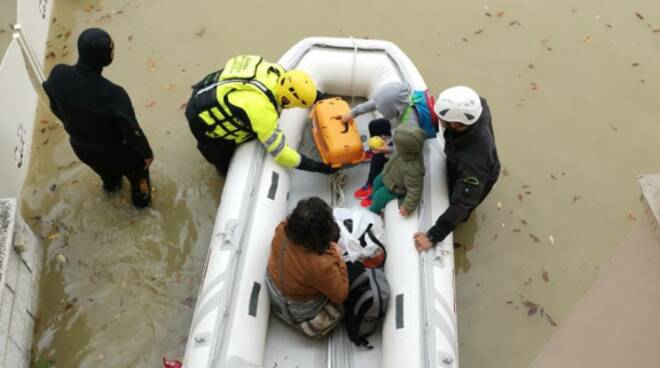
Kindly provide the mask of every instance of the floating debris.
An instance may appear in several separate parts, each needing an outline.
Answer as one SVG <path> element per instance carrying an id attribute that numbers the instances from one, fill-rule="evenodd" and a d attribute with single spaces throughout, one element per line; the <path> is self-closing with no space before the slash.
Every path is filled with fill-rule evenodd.
<path id="1" fill-rule="evenodd" d="M 554 245 L 555 244 L 555 240 L 553 236 L 551 234 L 548 238 L 550 243 L 552 244 L 550 245 Z"/>
<path id="2" fill-rule="evenodd" d="M 206 28 L 204 27 L 202 27 L 199 31 L 195 32 L 195 35 L 200 37 L 204 35 L 206 32 Z"/>
<path id="3" fill-rule="evenodd" d="M 637 219 L 633 214 L 629 213 L 627 214 L 627 218 L 633 220 L 637 220 Z"/>
<path id="4" fill-rule="evenodd" d="M 578 200 L 582 198 L 582 196 L 576 195 L 577 196 L 573 196 L 573 203 L 577 203 Z"/>
<path id="5" fill-rule="evenodd" d="M 531 82 L 530 85 L 531 85 L 531 89 L 534 90 L 538 90 L 538 86 L 535 82 Z"/>
<path id="6" fill-rule="evenodd" d="M 521 201 L 523 201 L 523 195 L 522 193 L 518 193 L 518 197 L 519 201 L 523 202 Z"/>
<path id="7" fill-rule="evenodd" d="M 504 11 L 498 11 L 496 15 L 499 19 L 500 18 L 504 15 Z"/>
<path id="8" fill-rule="evenodd" d="M 518 20 L 514 20 L 510 22 L 509 25 L 510 26 L 521 26 L 521 24 Z"/>
<path id="9" fill-rule="evenodd" d="M 58 263 L 62 265 L 66 264 L 68 261 L 66 257 L 62 254 L 58 254 L 55 258 Z"/>
<path id="10" fill-rule="evenodd" d="M 534 242 L 539 243 L 540 243 L 540 239 L 536 236 L 534 234 L 530 233 L 529 235 L 531 239 L 532 238 Z"/>
<path id="11" fill-rule="evenodd" d="M 557 325 L 557 324 L 550 315 L 546 313 L 545 316 L 547 320 L 552 326 L 556 327 Z"/>
<path id="12" fill-rule="evenodd" d="M 587 36 L 583 41 L 585 43 L 590 43 L 592 41 L 592 37 L 591 36 Z"/>
<path id="13" fill-rule="evenodd" d="M 148 103 L 144 106 L 147 108 L 153 107 L 156 103 L 155 101 L 152 101 Z"/>
<path id="14" fill-rule="evenodd" d="M 641 13 L 637 12 L 635 12 L 635 14 L 640 20 L 644 20 L 645 19 L 643 15 Z"/>
<path id="15" fill-rule="evenodd" d="M 502 202 L 498 201 L 496 205 L 497 209 L 500 210 L 502 209 Z"/>
<path id="16" fill-rule="evenodd" d="M 542 277 L 545 282 L 549 282 L 549 275 L 547 271 L 545 270 L 543 270 L 542 273 Z"/>
<path id="17" fill-rule="evenodd" d="M 636 67 L 640 66 L 640 63 L 636 62 L 635 62 L 631 64 L 632 67 Z"/>
<path id="18" fill-rule="evenodd" d="M 148 59 L 147 66 L 148 64 L 148 70 L 152 72 L 155 71 L 156 63 L 153 59 Z"/>

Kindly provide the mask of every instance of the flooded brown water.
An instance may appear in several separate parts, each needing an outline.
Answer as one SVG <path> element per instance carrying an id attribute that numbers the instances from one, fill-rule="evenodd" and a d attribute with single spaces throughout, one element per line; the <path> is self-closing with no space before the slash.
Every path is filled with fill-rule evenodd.
<path id="1" fill-rule="evenodd" d="M 107 29 L 116 41 L 116 59 L 105 75 L 127 89 L 157 157 L 151 173 L 156 190 L 152 210 L 132 210 L 126 187 L 118 197 L 103 196 L 97 176 L 76 160 L 62 131 L 45 109 L 39 113 L 33 160 L 24 194 L 24 212 L 47 245 L 35 344 L 35 360 L 54 361 L 57 367 L 158 367 L 162 356 L 181 358 L 204 261 L 223 181 L 197 152 L 180 108 L 189 95 L 188 86 L 235 54 L 252 53 L 274 60 L 301 38 L 314 35 L 368 37 L 393 41 L 414 61 L 434 94 L 455 83 L 472 86 L 490 102 L 500 155 L 505 171 L 488 199 L 456 233 L 457 291 L 461 367 L 527 367 L 574 303 L 584 294 L 609 256 L 641 215 L 635 178 L 640 173 L 658 172 L 660 127 L 656 100 L 660 91 L 660 17 L 660 4 L 651 0 L 611 3 L 592 0 L 541 2 L 505 0 L 486 3 L 421 1 L 405 4 L 392 1 L 292 2 L 287 8 L 275 2 L 129 1 L 56 1 L 51 39 L 56 57 L 48 63 L 75 61 L 75 40 L 80 31 L 93 25 Z"/>

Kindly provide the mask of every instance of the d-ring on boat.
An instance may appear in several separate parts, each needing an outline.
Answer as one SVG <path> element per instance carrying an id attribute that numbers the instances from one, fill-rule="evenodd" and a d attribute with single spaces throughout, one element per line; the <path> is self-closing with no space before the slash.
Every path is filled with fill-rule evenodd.
<path id="1" fill-rule="evenodd" d="M 274 229 L 300 199 L 315 195 L 334 205 L 339 193 L 337 187 L 329 183 L 330 176 L 296 170 L 289 170 L 277 165 L 258 142 L 242 144 L 234 155 L 224 187 L 186 349 L 183 366 L 187 368 L 298 367 L 302 368 L 377 367 L 397 368 L 458 367 L 458 352 L 454 276 L 453 240 L 450 236 L 432 250 L 420 255 L 413 245 L 413 233 L 428 229 L 448 205 L 445 159 L 441 138 L 426 140 L 424 151 L 426 172 L 422 204 L 409 218 L 399 216 L 396 200 L 389 203 L 384 212 L 388 258 L 385 268 L 392 295 L 382 331 L 369 339 L 375 349 L 365 350 L 352 344 L 341 327 L 327 337 L 317 340 L 309 340 L 271 314 L 269 297 L 264 278 Z M 281 57 L 279 63 L 288 69 L 297 68 L 310 72 L 320 89 L 330 95 L 369 98 L 377 87 L 389 82 L 400 81 L 407 83 L 415 90 L 427 89 L 421 76 L 409 58 L 395 45 L 386 41 L 337 38 L 307 38 L 296 44 Z M 315 150 L 307 110 L 287 109 L 281 114 L 280 125 L 286 136 L 288 144 L 311 156 Z M 342 171 L 349 179 L 344 191 L 349 194 L 363 184 L 367 176 L 368 165 L 361 164 Z M 361 132 L 367 132 L 367 124 L 377 115 L 367 114 L 356 119 Z M 359 205 L 348 194 L 344 206 Z"/>

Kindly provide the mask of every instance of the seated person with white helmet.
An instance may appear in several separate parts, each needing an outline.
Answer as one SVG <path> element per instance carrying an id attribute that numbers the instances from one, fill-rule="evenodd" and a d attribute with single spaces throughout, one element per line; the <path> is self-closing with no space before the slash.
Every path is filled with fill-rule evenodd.
<path id="1" fill-rule="evenodd" d="M 450 205 L 426 233 L 420 232 L 414 235 L 416 250 L 423 251 L 431 248 L 453 231 L 456 225 L 466 221 L 471 213 L 486 197 L 498 179 L 501 167 L 496 149 L 489 107 L 485 99 L 480 97 L 474 90 L 463 86 L 457 86 L 442 91 L 435 104 L 434 109 L 444 129 L 443 135 L 445 142 L 444 150 L 447 158 L 447 173 Z"/>

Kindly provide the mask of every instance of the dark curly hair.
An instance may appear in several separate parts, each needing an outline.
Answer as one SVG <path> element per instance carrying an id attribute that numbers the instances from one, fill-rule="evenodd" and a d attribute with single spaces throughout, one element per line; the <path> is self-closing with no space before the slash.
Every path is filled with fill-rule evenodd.
<path id="1" fill-rule="evenodd" d="M 285 231 L 287 238 L 293 243 L 301 245 L 308 249 L 321 253 L 330 247 L 330 243 L 339 239 L 339 229 L 334 220 L 332 208 L 324 201 L 317 197 L 309 197 L 298 202 L 292 213 L 288 216 Z"/>

